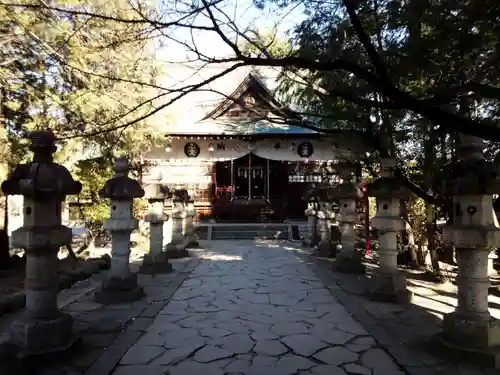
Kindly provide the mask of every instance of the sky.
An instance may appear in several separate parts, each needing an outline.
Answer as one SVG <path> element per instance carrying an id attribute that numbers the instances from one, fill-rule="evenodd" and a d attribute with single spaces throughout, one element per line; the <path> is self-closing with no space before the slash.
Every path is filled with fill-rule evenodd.
<path id="1" fill-rule="evenodd" d="M 286 33 L 304 19 L 303 9 L 298 6 L 286 9 L 279 9 L 275 7 L 268 7 L 263 10 L 258 9 L 252 4 L 252 0 L 225 0 L 219 8 L 233 20 L 234 20 L 239 30 L 251 29 L 258 30 L 272 29 L 278 25 L 276 29 L 279 37 L 286 38 Z M 156 61 L 162 65 L 164 73 L 158 83 L 163 87 L 171 88 L 176 85 L 180 86 L 199 83 L 226 68 L 217 65 L 205 68 L 200 72 L 193 68 L 188 68 L 185 63 L 189 60 L 189 48 L 166 38 L 162 38 L 162 45 L 156 49 Z M 196 32 L 191 35 L 192 30 L 178 27 L 168 30 L 168 35 L 193 47 L 193 41 L 201 52 L 210 56 L 226 57 L 232 53 L 231 49 L 216 33 L 207 31 Z M 205 92 L 188 93 L 184 98 L 169 106 L 167 111 L 175 123 L 191 123 L 207 112 L 201 108 L 209 96 L 214 101 L 214 94 Z M 219 79 L 212 84 L 219 90 L 232 92 L 244 78 L 241 73 L 235 72 Z M 166 15 L 175 2 L 171 0 L 163 0 L 158 6 L 160 14 Z M 207 17 L 199 16 L 196 21 L 196 25 L 211 26 L 211 22 Z M 158 121 L 164 121 L 164 111 L 159 116 Z M 220 14 L 215 17 L 222 19 L 224 15 Z M 184 0 L 191 3 L 197 0 Z M 169 127 L 178 125 L 164 124 Z M 169 19 L 178 18 L 178 14 Z M 234 42 L 234 34 L 230 39 Z"/>
<path id="2" fill-rule="evenodd" d="M 279 9 L 275 6 L 268 6 L 263 10 L 258 9 L 253 5 L 252 0 L 225 0 L 220 7 L 221 10 L 233 20 L 234 20 L 239 30 L 244 30 L 248 28 L 261 30 L 274 28 L 277 24 L 278 35 L 285 37 L 285 33 L 304 19 L 303 8 L 299 6 L 290 7 L 285 9 Z M 231 49 L 227 45 L 218 35 L 212 32 L 204 31 L 195 32 L 194 38 L 192 38 L 190 29 L 182 29 L 176 28 L 176 30 L 170 30 L 176 39 L 181 40 L 192 46 L 194 41 L 201 52 L 214 56 L 226 56 L 231 53 Z M 157 59 L 167 61 L 186 61 L 187 48 L 178 43 L 164 40 L 166 44 L 157 50 Z M 162 0 L 167 3 L 160 3 L 158 6 L 159 11 L 164 15 L 166 7 L 172 7 L 172 0 Z M 197 19 L 197 25 L 211 26 L 210 20 L 206 17 L 199 16 Z M 219 14 L 220 19 L 223 20 L 223 16 Z"/>

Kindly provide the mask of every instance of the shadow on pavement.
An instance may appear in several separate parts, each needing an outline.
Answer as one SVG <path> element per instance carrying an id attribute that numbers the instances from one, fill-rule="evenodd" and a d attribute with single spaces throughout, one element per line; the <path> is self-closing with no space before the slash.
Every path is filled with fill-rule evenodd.
<path id="1" fill-rule="evenodd" d="M 193 258 L 172 261 L 175 271 L 165 275 L 139 275 L 139 282 L 147 294 L 142 300 L 126 305 L 105 306 L 94 302 L 92 293 L 100 284 L 99 278 L 95 277 L 82 286 L 79 291 L 75 289 L 62 304 L 61 309 L 75 316 L 75 331 L 83 338 L 81 346 L 72 353 L 58 358 L 52 363 L 42 363 L 24 372 L 30 375 L 94 375 L 123 374 L 115 368 L 127 352 L 140 338 L 149 333 L 157 315 L 168 305 L 174 293 L 183 285 L 187 296 L 194 301 L 203 297 L 190 293 L 198 288 L 198 274 L 193 272 L 203 256 L 205 274 L 201 278 L 219 277 L 226 264 L 247 261 L 253 250 L 248 250 L 241 256 L 230 252 L 232 241 L 211 241 L 209 250 L 192 251 Z M 296 244 L 283 241 L 248 241 L 249 248 L 263 248 L 271 253 L 275 248 L 289 251 L 303 263 L 303 269 L 298 267 L 297 278 L 306 278 L 320 290 L 323 284 L 351 315 L 377 342 L 370 350 L 385 351 L 407 374 L 416 375 L 451 374 L 483 375 L 498 374 L 497 370 L 476 367 L 452 361 L 447 361 L 429 354 L 428 340 L 441 329 L 442 314 L 453 310 L 455 302 L 453 286 L 444 286 L 418 280 L 409 280 L 410 288 L 415 294 L 414 303 L 406 306 L 373 302 L 364 297 L 368 282 L 365 277 L 340 273 L 332 271 L 332 263 L 318 260 Z M 211 286 L 205 284 L 202 294 L 209 290 L 221 310 L 229 302 L 233 288 L 225 284 L 226 294 L 218 292 L 217 281 Z M 147 365 L 135 366 L 134 374 L 150 368 L 149 374 L 165 374 L 168 367 L 151 366 Z M 268 309 L 282 312 L 285 320 L 287 308 L 293 313 L 295 305 L 284 305 L 279 309 L 269 304 Z M 246 300 L 255 311 L 248 311 L 249 315 L 258 316 L 259 301 Z M 245 275 L 236 275 L 233 283 L 242 283 L 242 289 L 253 289 L 255 285 L 243 286 Z M 211 311 L 195 312 L 191 313 L 192 324 L 203 324 L 194 319 Z M 375 375 L 401 374 L 400 370 L 381 372 L 374 370 L 368 374 Z M 0 375 L 22 375 L 18 370 L 8 373 L 5 367 L 0 367 Z M 276 374 L 317 374 L 309 371 L 296 370 L 288 373 L 282 371 Z M 186 375 L 203 375 L 204 370 L 197 373 L 187 371 L 188 367 L 183 369 Z M 308 317 L 319 325 L 327 322 L 319 318 Z M 185 302 L 176 298 L 172 307 Z M 175 343 L 175 331 L 167 339 Z M 278 261 L 270 257 L 269 268 Z M 239 318 L 235 318 L 240 329 L 244 329 Z M 492 299 L 492 308 L 497 309 L 497 301 Z M 190 287 L 183 284 L 190 275 Z M 245 298 L 255 298 L 252 293 L 248 292 Z M 293 280 L 293 275 L 285 274 L 287 280 Z M 353 342 L 347 341 L 343 345 L 348 348 Z M 259 322 L 250 322 L 256 330 Z M 137 270 L 138 264 L 136 260 L 132 268 Z M 202 364 L 208 369 L 213 363 Z M 363 337 L 353 335 L 353 340 Z M 290 359 L 288 365 L 296 365 Z M 214 331 L 222 328 L 207 328 Z M 495 309 L 494 316 L 500 313 Z M 238 373 L 244 371 L 228 371 Z M 271 290 L 268 295 L 273 296 Z M 247 275 L 248 280 L 253 278 Z"/>
<path id="2" fill-rule="evenodd" d="M 438 357 L 432 344 L 434 336 L 441 331 L 443 314 L 452 312 L 457 303 L 456 296 L 456 286 L 450 283 L 442 284 L 419 280 L 408 275 L 408 288 L 415 294 L 412 303 L 406 306 L 395 304 L 375 302 L 368 299 L 365 294 L 369 285 L 369 277 L 342 273 L 333 270 L 332 262 L 319 259 L 308 250 L 294 246 L 289 249 L 294 251 L 296 255 L 309 266 L 330 291 L 387 351 L 409 374 L 450 374 L 466 374 L 470 375 L 491 374 L 498 374 L 498 370 L 464 362 L 462 357 L 448 353 L 444 358 L 440 353 Z M 495 318 L 500 315 L 498 298 L 490 295 L 490 311 Z M 367 268 L 368 276 L 373 265 Z"/>
<path id="3" fill-rule="evenodd" d="M 158 312 L 166 305 L 173 294 L 186 278 L 194 266 L 195 258 L 187 258 L 171 261 L 174 271 L 168 274 L 138 275 L 138 281 L 145 291 L 147 295 L 140 300 L 129 304 L 111 305 L 102 305 L 94 301 L 94 293 L 100 285 L 105 272 L 97 275 L 59 294 L 59 306 L 62 311 L 71 314 L 74 318 L 73 335 L 79 338 L 79 343 L 66 352 L 48 356 L 23 363 L 13 362 L 0 363 L 0 375 L 83 375 L 96 363 L 105 352 L 119 358 L 123 355 L 127 348 L 122 346 L 130 345 L 139 338 L 142 333 L 142 329 L 150 324 Z M 9 326 L 16 318 L 21 311 L 18 311 L 2 317 L 0 324 L 1 330 L 7 330 Z M 110 363 L 99 367 L 97 375 L 105 375 L 113 370 L 114 364 Z M 136 260 L 131 263 L 131 270 L 137 270 L 140 265 L 140 260 Z"/>

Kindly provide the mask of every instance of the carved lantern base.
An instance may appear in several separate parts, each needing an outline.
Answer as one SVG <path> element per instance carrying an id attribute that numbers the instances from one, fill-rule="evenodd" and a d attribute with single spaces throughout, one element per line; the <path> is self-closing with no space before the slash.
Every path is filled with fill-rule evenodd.
<path id="1" fill-rule="evenodd" d="M 393 274 L 394 275 L 379 273 L 372 274 L 370 281 L 370 288 L 367 296 L 372 300 L 381 302 L 398 303 L 411 303 L 414 294 L 406 288 L 406 279 L 404 275 L 399 273 Z"/>
<path id="2" fill-rule="evenodd" d="M 490 318 L 475 320 L 459 316 L 455 311 L 444 316 L 443 323 L 443 331 L 433 337 L 430 343 L 429 348 L 435 353 L 441 356 L 447 357 L 451 360 L 455 360 L 460 357 L 462 360 L 484 366 L 500 369 L 500 323 L 497 319 Z"/>
<path id="3" fill-rule="evenodd" d="M 187 244 L 184 241 L 183 243 L 177 244 L 171 243 L 167 244 L 166 249 L 166 253 L 168 258 L 171 259 L 176 259 L 189 257 L 189 253 L 186 247 Z"/>
<path id="4" fill-rule="evenodd" d="M 194 248 L 192 249 L 200 248 L 199 239 L 197 234 L 193 232 L 191 232 L 185 235 L 186 247 L 187 248 Z"/>
<path id="5" fill-rule="evenodd" d="M 332 243 L 325 241 L 323 241 L 318 244 L 317 252 L 317 256 L 318 255 L 322 257 L 334 257 L 336 252 L 335 250 L 336 250 Z"/>
<path id="6" fill-rule="evenodd" d="M 80 338 L 76 336 L 72 335 L 72 329 L 73 319 L 71 315 L 64 313 L 60 313 L 51 319 L 42 319 L 34 318 L 26 314 L 21 318 L 13 323 L 9 335 L 9 346 L 11 349 L 9 355 L 18 360 L 27 361 L 41 357 L 46 358 L 49 354 L 57 355 L 72 349 L 74 345 L 80 342 Z"/>
<path id="7" fill-rule="evenodd" d="M 361 251 L 353 250 L 351 251 L 342 251 L 337 254 L 336 261 L 334 266 L 337 271 L 349 273 L 360 274 L 364 274 L 366 268 L 363 262 L 363 255 Z"/>
<path id="8" fill-rule="evenodd" d="M 102 304 L 116 304 L 133 302 L 142 298 L 145 294 L 143 288 L 137 284 L 137 274 L 131 274 L 125 278 L 113 276 L 110 277 L 104 281 L 101 288 L 95 294 L 95 301 Z"/>
<path id="9" fill-rule="evenodd" d="M 446 341 L 465 348 L 476 349 L 496 347 L 500 346 L 500 322 L 487 314 L 482 320 L 476 316 L 462 316 L 455 311 L 444 316 L 443 323 L 444 329 L 441 337 Z"/>
<path id="10" fill-rule="evenodd" d="M 143 262 L 139 270 L 140 273 L 146 274 L 150 274 L 167 273 L 172 272 L 173 268 L 171 263 L 169 263 L 169 258 L 165 252 L 162 252 L 158 254 L 144 254 Z"/>

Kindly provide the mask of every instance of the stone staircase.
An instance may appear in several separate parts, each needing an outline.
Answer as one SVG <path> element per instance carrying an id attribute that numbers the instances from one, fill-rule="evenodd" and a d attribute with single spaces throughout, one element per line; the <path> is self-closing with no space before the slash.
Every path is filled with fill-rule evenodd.
<path id="1" fill-rule="evenodd" d="M 299 240 L 300 238 L 298 225 L 287 223 L 248 223 L 243 224 L 221 223 L 206 223 L 198 225 L 197 232 L 200 239 L 205 240 L 238 240 L 261 239 Z"/>

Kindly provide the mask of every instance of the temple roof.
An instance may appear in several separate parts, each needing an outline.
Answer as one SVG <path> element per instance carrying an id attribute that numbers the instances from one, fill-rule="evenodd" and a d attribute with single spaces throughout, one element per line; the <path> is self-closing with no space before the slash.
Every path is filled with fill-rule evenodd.
<path id="1" fill-rule="evenodd" d="M 297 135 L 318 134 L 318 132 L 302 127 L 289 124 L 282 124 L 269 121 L 265 119 L 261 119 L 246 121 L 237 121 L 230 119 L 225 118 L 221 119 L 208 119 L 198 122 L 198 124 L 203 131 L 201 134 L 212 135 L 236 135 L 271 134 L 293 134 Z"/>
<path id="2" fill-rule="evenodd" d="M 279 70 L 272 68 L 258 68 L 242 67 L 232 71 L 202 87 L 197 93 L 189 93 L 184 101 L 189 108 L 184 107 L 175 125 L 169 130 L 167 135 L 232 135 L 285 134 L 296 135 L 319 134 L 315 130 L 307 129 L 307 125 L 315 127 L 313 123 L 305 119 L 296 112 L 281 103 L 276 96 L 276 88 L 279 74 Z M 196 81 L 201 82 L 219 73 L 211 69 L 200 69 L 196 74 Z M 189 83 L 183 80 L 184 84 Z M 208 74 L 206 78 L 203 74 Z M 224 70 L 221 66 L 220 71 Z"/>

